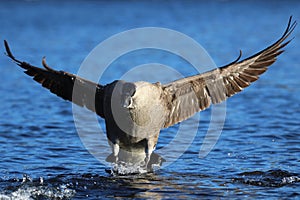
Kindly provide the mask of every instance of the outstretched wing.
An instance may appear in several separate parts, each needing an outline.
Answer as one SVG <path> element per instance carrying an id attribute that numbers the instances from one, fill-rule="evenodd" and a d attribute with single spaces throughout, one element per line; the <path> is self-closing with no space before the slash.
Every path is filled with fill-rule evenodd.
<path id="1" fill-rule="evenodd" d="M 51 92 L 64 99 L 72 102 L 80 106 L 85 107 L 92 111 L 97 113 L 100 116 L 104 118 L 103 110 L 103 106 L 104 86 L 95 83 L 72 74 L 62 71 L 58 71 L 51 68 L 45 63 L 45 58 L 43 58 L 42 63 L 45 68 L 39 68 L 31 65 L 31 64 L 17 60 L 12 54 L 8 45 L 7 41 L 4 41 L 5 46 L 7 55 L 9 57 L 18 65 L 24 69 L 26 74 L 33 77 L 33 79 L 39 83 L 44 87 L 50 90 Z M 73 95 L 73 88 L 76 88 L 76 91 Z"/>
<path id="2" fill-rule="evenodd" d="M 164 127 L 167 127 L 182 121 L 190 117 L 194 114 L 209 107 L 211 103 L 216 104 L 223 101 L 247 87 L 253 82 L 257 80 L 261 74 L 265 72 L 269 66 L 275 62 L 278 56 L 283 52 L 282 48 L 286 46 L 291 40 L 285 41 L 293 31 L 296 25 L 296 22 L 291 23 L 293 17 L 290 17 L 287 28 L 281 38 L 270 46 L 256 54 L 239 62 L 241 53 L 237 60 L 227 65 L 202 74 L 197 75 L 185 78 L 175 81 L 163 86 L 165 97 L 169 111 L 168 116 L 166 119 Z"/>

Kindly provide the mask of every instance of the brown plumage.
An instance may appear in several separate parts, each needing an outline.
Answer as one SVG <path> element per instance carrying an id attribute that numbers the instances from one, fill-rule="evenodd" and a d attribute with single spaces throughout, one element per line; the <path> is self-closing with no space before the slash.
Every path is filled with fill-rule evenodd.
<path id="1" fill-rule="evenodd" d="M 240 62 L 241 52 L 237 60 L 229 64 L 205 73 L 182 79 L 172 82 L 164 86 L 163 87 L 171 103 L 169 107 L 170 112 L 164 127 L 170 126 L 186 119 L 193 115 L 193 114 L 209 107 L 211 103 L 215 104 L 223 101 L 247 87 L 254 81 L 258 80 L 259 76 L 266 71 L 268 67 L 276 61 L 278 55 L 279 55 L 285 50 L 281 50 L 292 40 L 285 41 L 293 31 L 296 25 L 296 22 L 291 23 L 292 17 L 290 17 L 288 25 L 282 37 L 268 47 L 254 55 L 241 61 Z M 193 101 L 198 103 L 189 103 Z"/>
<path id="2" fill-rule="evenodd" d="M 291 40 L 286 41 L 296 26 L 296 22 L 292 22 L 292 17 L 290 17 L 287 28 L 281 38 L 265 49 L 250 57 L 240 61 L 241 51 L 237 60 L 225 66 L 210 71 L 205 73 L 177 80 L 165 85 L 158 83 L 153 84 L 145 82 L 137 82 L 131 83 L 123 81 L 115 81 L 104 86 L 63 71 L 58 71 L 51 68 L 47 65 L 44 58 L 42 61 L 44 68 L 39 68 L 25 62 L 20 61 L 15 58 L 11 52 L 7 42 L 4 41 L 7 54 L 17 64 L 24 69 L 26 74 L 33 77 L 33 79 L 58 96 L 66 100 L 71 101 L 79 106 L 83 106 L 96 113 L 101 117 L 105 119 L 107 134 L 113 152 L 110 158 L 125 160 L 129 160 L 120 156 L 137 154 L 148 161 L 152 152 L 155 148 L 160 130 L 178 123 L 207 108 L 212 104 L 216 104 L 221 102 L 241 91 L 259 78 L 260 75 L 266 71 L 268 67 L 276 61 L 278 55 L 282 53 L 284 48 Z M 73 93 L 73 87 L 76 87 L 76 93 Z M 118 111 L 118 117 L 113 113 Z"/>

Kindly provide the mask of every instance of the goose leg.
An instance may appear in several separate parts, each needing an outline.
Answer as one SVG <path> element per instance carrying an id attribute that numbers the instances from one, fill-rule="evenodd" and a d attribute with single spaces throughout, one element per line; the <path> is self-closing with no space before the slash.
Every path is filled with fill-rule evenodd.
<path id="1" fill-rule="evenodd" d="M 112 154 L 109 155 L 106 159 L 106 161 L 114 163 L 118 162 L 118 157 L 120 149 L 119 145 L 120 144 L 116 143 L 115 144 L 110 142 L 109 143 L 112 149 Z"/>
<path id="2" fill-rule="evenodd" d="M 148 164 L 151 158 L 151 156 L 156 146 L 157 141 L 157 137 L 151 137 L 153 138 L 148 138 L 147 141 L 147 145 L 145 150 L 146 154 L 145 162 L 145 166 L 148 167 Z"/>

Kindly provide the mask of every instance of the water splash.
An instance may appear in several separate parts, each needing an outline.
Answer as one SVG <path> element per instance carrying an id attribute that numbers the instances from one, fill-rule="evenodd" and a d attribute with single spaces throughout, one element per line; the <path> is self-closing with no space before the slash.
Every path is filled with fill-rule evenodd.
<path id="1" fill-rule="evenodd" d="M 15 186 L 12 186 L 0 193 L 0 199 L 3 200 L 11 200 L 15 199 L 22 200 L 45 199 L 69 199 L 73 197 L 75 195 L 76 191 L 72 189 L 70 189 L 68 184 L 60 184 L 56 186 L 48 184 L 44 186 L 44 181 L 42 177 L 41 177 L 37 180 L 33 180 L 31 177 L 26 174 L 24 174 L 22 180 L 16 179 L 11 180 L 8 182 L 12 182 L 16 183 Z"/>
<path id="2" fill-rule="evenodd" d="M 135 164 L 122 162 L 117 162 L 119 163 L 112 163 L 112 168 L 105 171 L 114 176 L 121 176 L 137 174 L 143 174 L 148 172 L 147 168 L 144 166 L 139 164 Z"/>
<path id="3" fill-rule="evenodd" d="M 23 200 L 42 199 L 69 199 L 74 196 L 75 192 L 74 190 L 68 189 L 66 185 L 61 185 L 57 188 L 50 188 L 43 186 L 24 186 L 9 194 L 0 194 L 0 199 L 9 200 L 14 199 Z"/>
<path id="4" fill-rule="evenodd" d="M 116 176 L 121 175 L 121 176 L 137 174 L 144 174 L 148 172 L 153 172 L 159 170 L 163 164 L 163 163 L 167 161 L 161 156 L 158 154 L 153 152 L 147 165 L 147 167 L 144 160 L 137 162 L 134 163 L 130 162 L 118 161 L 117 163 L 113 162 L 111 164 L 111 169 L 107 169 L 106 172 L 114 176 Z"/>

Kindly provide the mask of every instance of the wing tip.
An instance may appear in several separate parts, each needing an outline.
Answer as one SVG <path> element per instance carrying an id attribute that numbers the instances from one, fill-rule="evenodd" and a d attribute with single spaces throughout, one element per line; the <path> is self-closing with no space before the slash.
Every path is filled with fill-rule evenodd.
<path id="1" fill-rule="evenodd" d="M 15 58 L 12 53 L 11 51 L 8 43 L 7 40 L 4 40 L 4 44 L 6 52 L 5 53 L 6 55 L 14 61 L 18 63 L 19 63 L 21 62 L 16 59 Z"/>
<path id="2" fill-rule="evenodd" d="M 295 19 L 292 23 L 293 17 L 293 16 L 292 14 L 289 18 L 288 24 L 286 29 L 285 30 L 285 31 L 282 37 L 281 36 L 281 40 L 285 40 L 294 30 L 297 25 L 297 21 Z"/>
<path id="3" fill-rule="evenodd" d="M 24 62 L 22 62 L 14 57 L 14 56 L 11 51 L 8 43 L 7 40 L 4 40 L 4 44 L 6 52 L 5 51 L 6 56 L 7 56 L 15 62 L 16 64 L 25 69 L 28 69 L 28 64 Z"/>

